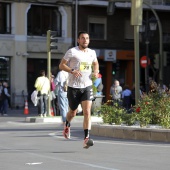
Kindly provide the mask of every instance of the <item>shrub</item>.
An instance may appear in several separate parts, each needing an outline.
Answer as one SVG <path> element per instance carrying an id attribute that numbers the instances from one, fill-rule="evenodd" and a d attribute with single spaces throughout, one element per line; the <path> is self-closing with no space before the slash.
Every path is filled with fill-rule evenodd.
<path id="1" fill-rule="evenodd" d="M 100 114 L 102 118 L 104 123 L 113 124 L 113 123 L 117 125 L 121 124 L 123 121 L 123 117 L 125 116 L 123 116 L 126 112 L 124 108 L 122 108 L 117 104 L 119 103 L 114 103 L 114 105 L 112 105 L 112 101 L 111 100 L 101 106 L 100 110 Z"/>
<path id="2" fill-rule="evenodd" d="M 135 106 L 134 112 L 138 113 L 137 114 L 137 119 L 140 123 L 141 126 L 145 126 L 149 124 L 155 124 L 160 125 L 165 128 L 170 128 L 170 96 L 168 96 L 165 92 L 161 92 L 157 91 L 153 93 L 151 92 L 147 95 L 141 100 L 139 101 L 138 105 Z"/>
<path id="3" fill-rule="evenodd" d="M 153 91 L 155 92 L 151 91 L 148 95 L 144 95 L 146 96 L 140 100 L 139 100 L 137 105 L 133 107 L 131 113 L 129 113 L 123 108 L 116 103 L 114 105 L 110 104 L 114 101 L 109 101 L 101 106 L 100 111 L 100 115 L 102 118 L 104 123 L 115 124 L 119 124 L 123 123 L 127 125 L 131 125 L 135 124 L 136 120 L 139 123 L 141 127 L 146 126 L 149 124 L 152 124 L 161 126 L 164 128 L 170 128 L 170 95 L 166 95 L 168 94 L 164 92 L 159 93 L 161 92 L 158 90 Z"/>

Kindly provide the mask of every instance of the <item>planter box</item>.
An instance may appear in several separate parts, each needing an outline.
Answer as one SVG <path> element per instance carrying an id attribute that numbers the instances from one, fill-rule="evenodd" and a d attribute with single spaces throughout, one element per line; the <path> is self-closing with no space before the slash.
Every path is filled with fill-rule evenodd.
<path id="1" fill-rule="evenodd" d="M 168 129 L 161 129 L 149 128 L 131 127 L 127 126 L 111 125 L 102 124 L 98 124 L 96 125 L 92 125 L 91 132 L 92 135 L 110 137 L 124 139 L 140 140 L 153 141 L 166 142 L 170 142 L 170 130 Z"/>

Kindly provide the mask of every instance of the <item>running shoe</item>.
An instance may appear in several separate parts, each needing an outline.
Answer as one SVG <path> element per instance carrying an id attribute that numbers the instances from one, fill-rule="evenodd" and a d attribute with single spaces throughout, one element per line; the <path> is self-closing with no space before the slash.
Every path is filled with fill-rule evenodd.
<path id="1" fill-rule="evenodd" d="M 94 141 L 92 139 L 86 138 L 84 139 L 83 148 L 88 149 L 89 147 L 94 145 Z"/>
<path id="2" fill-rule="evenodd" d="M 70 127 L 66 127 L 65 125 L 63 132 L 63 136 L 67 139 L 70 139 Z"/>

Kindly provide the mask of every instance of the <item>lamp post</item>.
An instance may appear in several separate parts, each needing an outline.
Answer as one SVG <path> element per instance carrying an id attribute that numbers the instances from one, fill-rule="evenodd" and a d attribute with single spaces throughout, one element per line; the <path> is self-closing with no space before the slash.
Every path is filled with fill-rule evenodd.
<path id="1" fill-rule="evenodd" d="M 140 21 L 142 17 L 141 16 L 141 12 L 138 13 L 140 14 L 137 14 L 138 12 L 135 13 L 138 15 L 134 15 L 135 11 L 139 11 L 141 10 L 142 6 L 141 3 L 145 4 L 153 13 L 157 21 L 159 29 L 159 62 L 159 82 L 162 87 L 163 81 L 163 49 L 162 32 L 162 26 L 158 16 L 156 12 L 149 3 L 145 0 L 108 0 L 108 14 L 112 15 L 114 13 L 110 10 L 113 10 L 115 6 L 115 2 L 131 2 L 132 6 L 131 11 L 131 21 L 134 20 L 134 21 L 136 20 Z M 134 40 L 135 58 L 135 83 L 136 89 L 135 87 L 135 92 L 136 104 L 139 98 L 139 41 L 139 25 L 141 24 L 132 24 L 130 25 L 134 25 Z M 109 9 L 109 5 L 111 5 L 110 7 Z M 114 3 L 109 3 L 112 2 Z"/>
<path id="2" fill-rule="evenodd" d="M 155 31 L 157 28 L 157 19 L 156 21 L 155 17 L 151 17 L 150 20 L 148 16 L 148 12 L 147 10 L 146 16 L 146 20 L 143 20 L 143 25 L 140 26 L 140 32 L 142 36 L 142 40 L 144 37 L 146 48 L 146 53 L 147 61 L 147 65 L 145 69 L 145 85 L 146 93 L 150 92 L 149 91 L 149 64 L 150 60 L 149 51 L 150 37 L 154 35 L 152 34 L 154 30 Z"/>
<path id="3" fill-rule="evenodd" d="M 113 14 L 115 7 L 115 2 L 131 2 L 131 25 L 135 26 L 134 27 L 134 43 L 135 61 L 135 103 L 137 104 L 139 100 L 140 96 L 139 91 L 140 91 L 139 89 L 140 83 L 139 85 L 140 80 L 139 67 L 139 26 L 142 25 L 142 14 L 143 10 L 142 8 L 143 0 L 108 0 L 108 6 L 107 11 L 108 15 L 113 15 Z"/>

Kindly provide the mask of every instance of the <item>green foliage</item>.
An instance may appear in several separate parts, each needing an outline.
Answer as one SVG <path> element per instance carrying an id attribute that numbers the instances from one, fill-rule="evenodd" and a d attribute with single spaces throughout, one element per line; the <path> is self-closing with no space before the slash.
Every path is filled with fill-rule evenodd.
<path id="1" fill-rule="evenodd" d="M 117 104 L 119 103 L 115 103 L 112 107 L 112 103 L 111 105 L 112 102 L 108 101 L 108 102 L 102 105 L 100 110 L 100 114 L 102 118 L 104 123 L 106 123 L 113 124 L 113 123 L 117 124 L 117 125 L 122 123 L 123 121 L 123 115 L 124 115 L 126 111 Z"/>
<path id="2" fill-rule="evenodd" d="M 100 115 L 103 119 L 103 123 L 114 124 L 115 124 L 119 125 L 123 123 L 127 125 L 132 125 L 136 123 L 138 121 L 141 127 L 151 124 L 162 126 L 164 128 L 170 128 L 170 96 L 168 95 L 164 92 L 154 91 L 155 92 L 151 92 L 139 101 L 137 105 L 135 106 L 131 112 L 132 113 L 127 113 L 127 111 L 116 103 L 114 105 L 110 103 L 114 103 L 111 101 L 109 101 L 101 106 L 100 111 Z"/>
<path id="3" fill-rule="evenodd" d="M 170 96 L 168 96 L 165 92 L 159 93 L 159 91 L 157 91 L 153 93 L 150 93 L 141 100 L 139 102 L 137 106 L 135 106 L 135 110 L 134 111 L 139 114 L 137 114 L 137 119 L 140 123 L 141 126 L 145 126 L 149 124 L 156 124 L 161 126 L 165 128 L 170 128 Z"/>
<path id="4" fill-rule="evenodd" d="M 94 95 L 97 93 L 97 89 L 93 84 L 92 86 Z M 93 83 L 96 79 L 96 77 L 92 76 L 92 81 Z"/>

